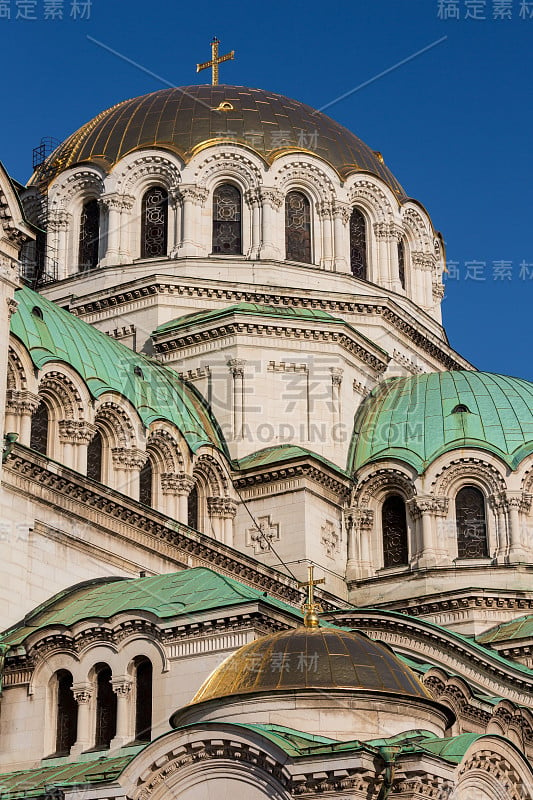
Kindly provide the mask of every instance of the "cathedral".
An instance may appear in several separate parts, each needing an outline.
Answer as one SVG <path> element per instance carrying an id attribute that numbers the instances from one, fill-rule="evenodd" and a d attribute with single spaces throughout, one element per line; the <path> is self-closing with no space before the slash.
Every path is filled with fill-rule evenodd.
<path id="1" fill-rule="evenodd" d="M 441 319 L 445 245 L 422 203 L 409 197 L 377 152 L 328 116 L 298 101 L 268 91 L 218 83 L 218 41 L 213 41 L 212 83 L 164 89 L 116 104 L 35 160 L 33 176 L 23 187 L 0 166 L 0 421 L 2 437 L 0 544 L 0 788 L 2 800 L 283 800 L 324 797 L 341 800 L 533 800 L 533 384 L 520 378 L 478 371 L 449 344 Z"/>

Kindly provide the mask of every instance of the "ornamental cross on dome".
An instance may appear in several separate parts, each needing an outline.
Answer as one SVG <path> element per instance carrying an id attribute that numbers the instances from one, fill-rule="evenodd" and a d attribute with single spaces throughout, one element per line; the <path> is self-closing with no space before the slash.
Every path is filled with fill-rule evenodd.
<path id="1" fill-rule="evenodd" d="M 212 53 L 212 59 L 207 62 L 197 64 L 197 73 L 207 68 L 212 68 L 212 85 L 218 85 L 219 81 L 219 64 L 230 60 L 234 60 L 235 51 L 232 51 L 223 56 L 219 56 L 219 46 L 220 42 L 215 35 L 211 43 Z"/>
<path id="2" fill-rule="evenodd" d="M 309 578 L 307 582 L 299 582 L 299 588 L 306 587 L 307 589 L 307 601 L 303 604 L 302 609 L 304 613 L 304 623 L 305 627 L 315 628 L 319 626 L 319 620 L 316 612 L 323 610 L 319 603 L 315 603 L 314 592 L 314 586 L 326 583 L 324 579 L 314 580 L 314 566 L 310 565 L 308 568 Z"/>

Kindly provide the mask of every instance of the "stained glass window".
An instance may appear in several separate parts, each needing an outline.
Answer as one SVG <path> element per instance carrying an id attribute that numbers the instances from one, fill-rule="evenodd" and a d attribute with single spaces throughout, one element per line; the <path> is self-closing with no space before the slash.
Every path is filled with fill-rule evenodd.
<path id="1" fill-rule="evenodd" d="M 188 496 L 188 526 L 196 530 L 199 528 L 199 505 L 198 490 L 195 485 Z"/>
<path id="2" fill-rule="evenodd" d="M 389 495 L 382 505 L 382 526 L 384 561 L 385 568 L 408 565 L 408 536 L 405 503 L 402 497 L 398 495 Z"/>
<path id="3" fill-rule="evenodd" d="M 292 191 L 287 194 L 285 206 L 286 223 L 285 227 L 286 237 L 286 260 L 308 263 L 312 263 L 311 250 L 311 237 L 310 204 L 306 196 L 298 191 Z"/>
<path id="4" fill-rule="evenodd" d="M 82 271 L 96 267 L 98 263 L 100 224 L 100 214 L 98 202 L 95 198 L 86 202 L 83 206 L 80 224 L 79 257 L 79 270 Z"/>
<path id="5" fill-rule="evenodd" d="M 215 189 L 213 197 L 213 254 L 237 255 L 242 254 L 242 232 L 241 227 L 242 209 L 241 194 L 238 188 L 230 184 L 221 184 Z"/>
<path id="6" fill-rule="evenodd" d="M 135 741 L 150 741 L 151 737 L 152 713 L 152 690 L 153 670 L 151 662 L 147 659 L 143 659 L 137 664 L 136 671 L 136 701 L 135 724 Z"/>
<path id="7" fill-rule="evenodd" d="M 483 558 L 488 556 L 484 495 L 480 490 L 472 486 L 464 486 L 456 495 L 456 517 L 458 552 L 458 557 L 462 559 Z"/>
<path id="8" fill-rule="evenodd" d="M 150 188 L 144 195 L 142 203 L 142 230 L 141 257 L 146 258 L 167 256 L 168 215 L 168 194 L 165 188 L 158 186 Z"/>
<path id="9" fill-rule="evenodd" d="M 398 261 L 399 279 L 402 287 L 404 290 L 406 286 L 405 277 L 405 245 L 402 239 L 398 243 Z"/>
<path id="10" fill-rule="evenodd" d="M 42 400 L 33 415 L 31 423 L 30 444 L 31 449 L 44 455 L 47 455 L 49 420 L 49 413 L 48 408 Z"/>
<path id="11" fill-rule="evenodd" d="M 78 706 L 72 691 L 73 679 L 72 674 L 65 670 L 59 670 L 56 676 L 57 680 L 57 715 L 55 756 L 65 756 L 69 754 L 71 747 L 75 744 L 77 737 L 77 728 Z"/>
<path id="12" fill-rule="evenodd" d="M 95 748 L 108 748 L 116 733 L 117 705 L 117 696 L 113 690 L 111 683 L 112 673 L 110 668 L 102 664 L 97 673 L 96 727 L 95 744 Z"/>
<path id="13" fill-rule="evenodd" d="M 366 230 L 366 221 L 362 212 L 358 209 L 354 207 L 350 219 L 350 262 L 352 275 L 357 278 L 367 280 L 367 253 Z"/>
<path id="14" fill-rule="evenodd" d="M 101 433 L 98 431 L 88 445 L 87 454 L 87 477 L 98 482 L 102 482 L 102 463 L 103 443 Z"/>
<path id="15" fill-rule="evenodd" d="M 140 470 L 139 483 L 139 499 L 142 504 L 151 508 L 153 501 L 153 467 L 150 458 L 148 458 Z"/>

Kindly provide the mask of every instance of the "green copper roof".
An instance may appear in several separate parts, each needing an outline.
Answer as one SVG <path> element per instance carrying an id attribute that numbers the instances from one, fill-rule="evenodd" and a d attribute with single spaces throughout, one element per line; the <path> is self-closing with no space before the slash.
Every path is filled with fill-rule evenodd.
<path id="1" fill-rule="evenodd" d="M 136 579 L 102 579 L 75 586 L 56 595 L 26 616 L 24 620 L 6 631 L 0 638 L 1 645 L 16 646 L 37 630 L 52 626 L 70 626 L 79 621 L 90 619 L 108 619 L 121 612 L 138 611 L 150 613 L 163 620 L 257 600 L 293 614 L 299 614 L 293 607 L 235 580 L 203 567 L 196 567 L 176 573 Z"/>
<path id="2" fill-rule="evenodd" d="M 312 458 L 319 461 L 329 468 L 338 473 L 346 474 L 343 470 L 324 457 L 298 445 L 286 444 L 262 449 L 246 456 L 234 462 L 238 465 L 239 470 L 243 470 L 279 464 L 292 460 L 299 459 L 299 460 Z"/>
<path id="3" fill-rule="evenodd" d="M 284 306 L 277 306 L 246 302 L 241 302 L 224 308 L 191 313 L 172 320 L 159 326 L 152 334 L 156 337 L 171 332 L 185 330 L 198 324 L 204 324 L 234 316 L 259 316 L 287 321 L 319 323 L 324 323 L 346 327 L 363 340 L 376 351 L 380 352 L 388 360 L 388 353 L 343 319 L 332 315 L 320 309 L 312 308 L 299 308 Z"/>
<path id="4" fill-rule="evenodd" d="M 67 364 L 77 371 L 86 384 L 90 393 L 96 398 L 107 391 L 112 390 L 126 397 L 136 409 L 146 427 L 156 420 L 164 419 L 176 424 L 194 453 L 202 444 L 212 444 L 224 450 L 223 438 L 199 394 L 178 378 L 174 371 L 161 365 L 156 361 L 140 355 L 24 286 L 14 294 L 19 305 L 11 320 L 11 330 L 26 346 L 35 365 L 39 369 L 49 362 L 59 361 Z"/>
<path id="5" fill-rule="evenodd" d="M 447 761 L 458 765 L 463 759 L 467 751 L 474 742 L 483 737 L 483 734 L 465 733 L 456 736 L 443 739 L 437 737 L 424 739 L 413 745 L 413 749 L 418 750 L 422 750 L 438 756 Z"/>
<path id="6" fill-rule="evenodd" d="M 96 760 L 67 763 L 61 765 L 43 766 L 33 769 L 0 774 L 0 790 L 2 797 L 6 800 L 15 800 L 16 798 L 33 797 L 45 794 L 55 787 L 65 790 L 73 790 L 77 787 L 84 787 L 86 795 L 92 791 L 100 784 L 108 784 L 115 780 L 143 747 L 131 748 L 131 753 L 115 758 L 100 758 Z"/>
<path id="7" fill-rule="evenodd" d="M 499 625 L 483 633 L 476 637 L 476 641 L 483 644 L 490 644 L 495 642 L 508 641 L 513 641 L 533 638 L 533 615 L 527 615 Z"/>
<path id="8" fill-rule="evenodd" d="M 155 335 L 188 327 L 200 323 L 213 321 L 234 315 L 257 315 L 278 318 L 306 321 L 338 322 L 342 321 L 325 311 L 318 309 L 283 307 L 246 302 L 241 302 L 224 308 L 197 312 L 185 315 L 161 325 L 155 331 Z"/>
<path id="9" fill-rule="evenodd" d="M 441 454 L 455 449 L 469 447 L 483 449 L 497 455 L 513 469 L 533 450 L 533 383 L 517 378 L 472 371 L 452 371 L 425 374 L 407 378 L 392 378 L 377 386 L 363 404 L 356 416 L 348 461 L 348 471 L 353 472 L 368 463 L 389 458 L 399 459 L 411 465 L 420 474 Z M 453 410 L 465 406 L 469 411 Z"/>

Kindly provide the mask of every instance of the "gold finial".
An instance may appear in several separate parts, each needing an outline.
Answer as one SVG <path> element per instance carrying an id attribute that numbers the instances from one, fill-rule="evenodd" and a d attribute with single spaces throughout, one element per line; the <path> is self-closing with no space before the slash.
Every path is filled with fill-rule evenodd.
<path id="1" fill-rule="evenodd" d="M 212 68 L 212 85 L 218 85 L 219 81 L 219 64 L 234 59 L 235 51 L 232 50 L 230 53 L 219 57 L 219 46 L 220 42 L 215 36 L 211 43 L 212 53 L 212 57 L 211 61 L 205 62 L 197 65 L 197 73 L 207 68 Z"/>
<path id="2" fill-rule="evenodd" d="M 324 579 L 314 580 L 314 566 L 310 565 L 308 568 L 309 578 L 307 582 L 299 582 L 299 587 L 307 587 L 307 602 L 302 605 L 302 610 L 304 613 L 304 627 L 315 628 L 319 626 L 319 619 L 317 615 L 317 611 L 322 611 L 322 607 L 314 601 L 314 587 L 317 585 L 326 583 Z"/>

